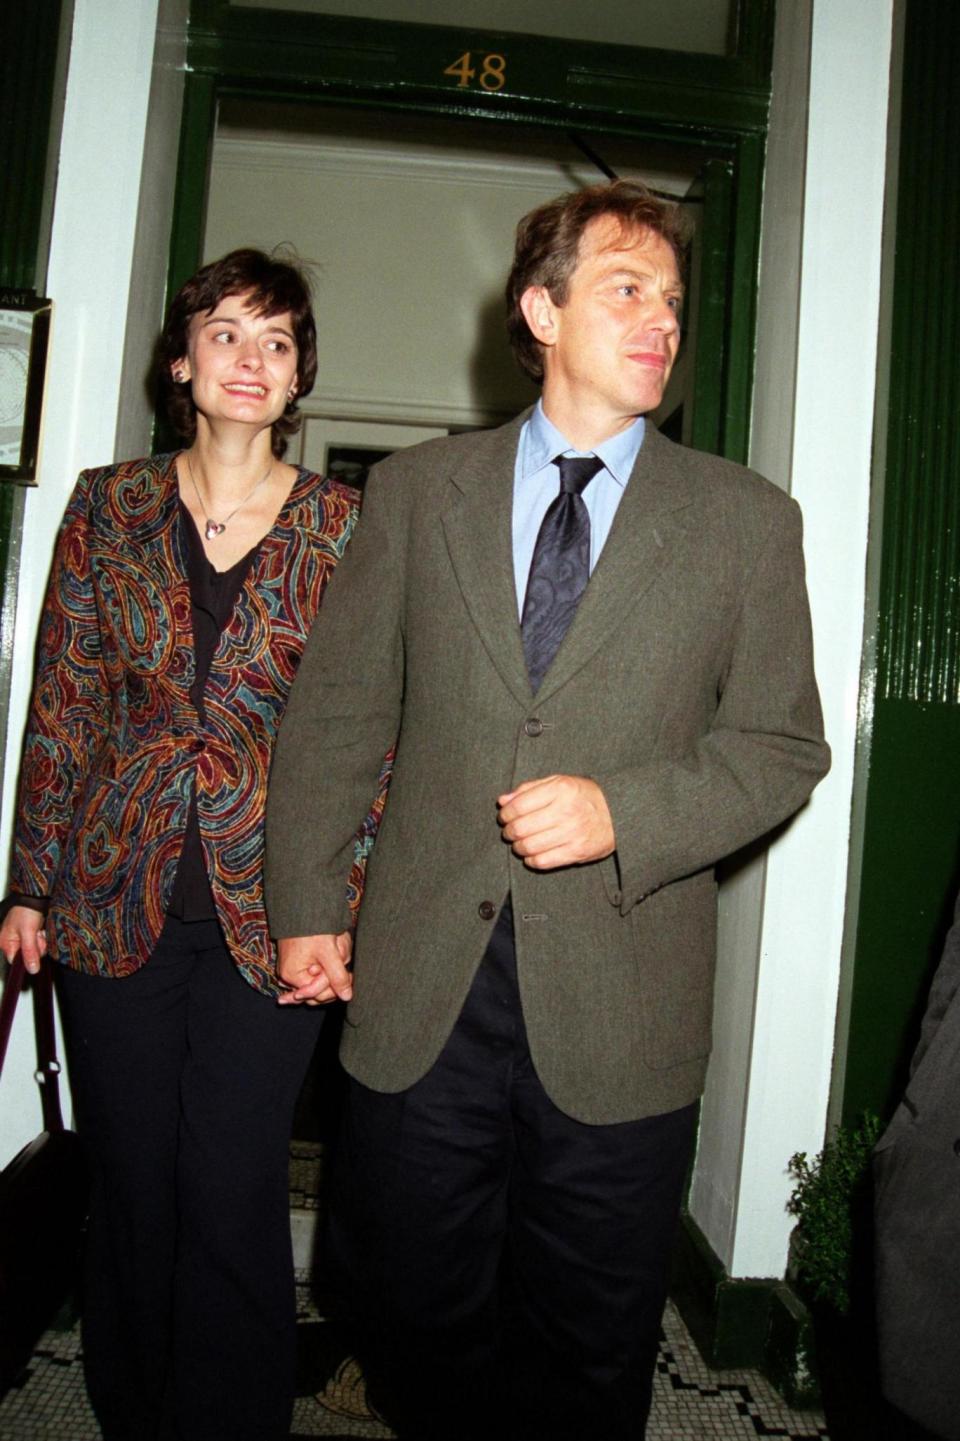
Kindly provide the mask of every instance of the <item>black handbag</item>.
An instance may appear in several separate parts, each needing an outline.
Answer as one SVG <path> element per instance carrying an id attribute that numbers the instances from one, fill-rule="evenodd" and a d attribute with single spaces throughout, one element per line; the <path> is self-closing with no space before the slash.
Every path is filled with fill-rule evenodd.
<path id="1" fill-rule="evenodd" d="M 32 985 L 38 1066 L 35 1076 L 40 1088 L 44 1129 L 0 1173 L 0 1395 L 21 1375 L 42 1332 L 48 1327 L 77 1283 L 80 1245 L 86 1215 L 88 1187 L 80 1137 L 64 1127 L 60 1105 L 51 962 L 45 961 Z M 10 966 L 0 1008 L 0 1072 L 3 1066 L 17 1001 L 26 977 L 20 956 Z"/>

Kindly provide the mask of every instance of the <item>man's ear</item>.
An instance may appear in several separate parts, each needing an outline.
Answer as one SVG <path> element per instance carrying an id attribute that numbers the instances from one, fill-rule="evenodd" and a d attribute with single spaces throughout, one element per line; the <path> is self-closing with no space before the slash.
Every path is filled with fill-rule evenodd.
<path id="1" fill-rule="evenodd" d="M 550 346 L 556 342 L 557 332 L 558 309 L 545 286 L 530 286 L 522 295 L 519 302 L 522 313 L 533 336 L 541 345 Z"/>

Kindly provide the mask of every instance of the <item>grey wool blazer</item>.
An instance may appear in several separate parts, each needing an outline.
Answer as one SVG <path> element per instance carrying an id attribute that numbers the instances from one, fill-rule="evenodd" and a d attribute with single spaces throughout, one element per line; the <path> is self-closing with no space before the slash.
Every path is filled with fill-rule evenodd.
<path id="1" fill-rule="evenodd" d="M 882 1390 L 906 1414 L 940 1437 L 960 1441 L 960 895 L 953 921 L 933 983 L 905 1096 L 876 1147 L 874 1160 L 876 1293 Z"/>
<path id="2" fill-rule="evenodd" d="M 577 615 L 535 697 L 525 671 L 515 591 L 511 533 L 513 473 L 522 416 L 499 430 L 437 440 L 399 452 L 373 470 L 354 539 L 336 573 L 304 654 L 280 732 L 267 801 L 267 906 L 275 937 L 336 933 L 348 925 L 343 899 L 353 836 L 374 795 L 381 758 L 396 740 L 394 773 L 356 932 L 354 998 L 348 1010 L 341 1055 L 348 1070 L 370 1088 L 393 1093 L 425 1075 L 450 1035 L 506 894 L 512 893 L 519 984 L 533 1062 L 547 1091 L 561 1110 L 588 1123 L 616 1122 L 675 1109 L 700 1094 L 710 1045 L 716 914 L 714 863 L 794 813 L 829 766 L 812 663 L 799 508 L 783 492 L 743 468 L 672 444 L 651 425 Z M 590 775 L 603 788 L 613 818 L 618 849 L 606 861 L 536 873 L 512 855 L 496 824 L 496 797 L 522 781 L 554 773 Z"/>

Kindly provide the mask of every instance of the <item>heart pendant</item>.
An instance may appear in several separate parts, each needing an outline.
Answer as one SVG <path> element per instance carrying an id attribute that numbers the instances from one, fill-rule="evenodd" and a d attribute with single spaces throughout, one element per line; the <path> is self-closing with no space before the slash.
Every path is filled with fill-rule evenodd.
<path id="1" fill-rule="evenodd" d="M 207 540 L 212 540 L 221 534 L 225 529 L 225 524 L 216 522 L 207 518 L 205 529 L 205 536 Z"/>

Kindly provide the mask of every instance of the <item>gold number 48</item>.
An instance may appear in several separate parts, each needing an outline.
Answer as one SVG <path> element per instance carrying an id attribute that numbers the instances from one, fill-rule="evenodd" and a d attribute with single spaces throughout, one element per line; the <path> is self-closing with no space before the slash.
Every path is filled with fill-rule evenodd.
<path id="1" fill-rule="evenodd" d="M 496 91 L 502 88 L 505 83 L 506 58 L 502 54 L 493 53 L 483 56 L 479 77 L 476 69 L 472 64 L 472 51 L 466 51 L 445 69 L 443 73 L 458 78 L 458 88 L 468 87 L 477 77 L 477 83 L 486 90 Z"/>

